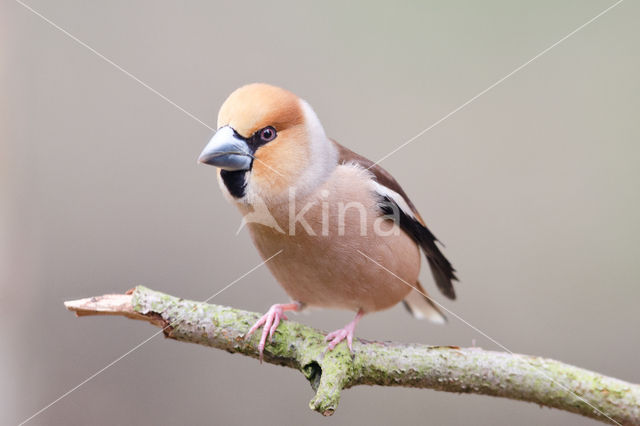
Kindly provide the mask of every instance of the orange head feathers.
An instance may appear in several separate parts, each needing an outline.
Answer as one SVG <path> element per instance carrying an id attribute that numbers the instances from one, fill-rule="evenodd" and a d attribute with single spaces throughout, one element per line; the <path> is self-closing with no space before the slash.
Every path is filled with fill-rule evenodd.
<path id="1" fill-rule="evenodd" d="M 333 145 L 326 135 L 315 113 L 305 101 L 285 89 L 261 83 L 254 83 L 239 88 L 230 95 L 221 107 L 218 117 L 218 130 L 200 156 L 199 161 L 219 167 L 219 174 L 222 188 L 236 201 L 249 204 L 258 196 L 265 201 L 286 199 L 289 189 L 294 188 L 298 191 L 307 191 L 322 183 L 337 164 L 337 155 Z"/>

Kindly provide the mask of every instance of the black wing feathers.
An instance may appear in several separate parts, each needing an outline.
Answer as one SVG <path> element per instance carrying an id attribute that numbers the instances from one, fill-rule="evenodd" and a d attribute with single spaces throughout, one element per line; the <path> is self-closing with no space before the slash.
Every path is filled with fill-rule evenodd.
<path id="1" fill-rule="evenodd" d="M 424 252 L 436 284 L 441 292 L 447 297 L 451 299 L 455 299 L 455 291 L 453 285 L 453 281 L 457 281 L 455 270 L 446 257 L 445 257 L 436 244 L 437 239 L 426 226 L 422 225 L 419 221 L 406 214 L 394 201 L 385 196 L 382 201 L 380 207 L 384 214 L 397 222 L 402 230 L 406 233 L 421 247 Z"/>
<path id="2" fill-rule="evenodd" d="M 421 247 L 425 254 L 436 283 L 441 292 L 450 299 L 455 299 L 455 293 L 452 281 L 457 281 L 455 270 L 436 245 L 436 238 L 425 225 L 416 208 L 402 188 L 392 175 L 379 165 L 364 157 L 333 141 L 338 152 L 340 163 L 355 163 L 372 173 L 378 183 L 396 192 L 407 204 L 412 213 L 413 217 L 404 212 L 393 200 L 381 195 L 381 208 L 386 215 L 391 215 L 392 219 L 399 221 L 400 228 L 406 233 Z"/>

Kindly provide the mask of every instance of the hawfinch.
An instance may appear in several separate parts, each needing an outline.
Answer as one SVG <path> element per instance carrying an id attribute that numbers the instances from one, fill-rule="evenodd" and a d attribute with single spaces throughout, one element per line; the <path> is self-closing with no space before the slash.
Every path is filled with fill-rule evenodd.
<path id="1" fill-rule="evenodd" d="M 267 337 L 271 338 L 282 319 L 287 319 L 285 311 L 298 311 L 306 307 L 339 308 L 357 312 L 355 319 L 343 328 L 326 335 L 329 351 L 346 338 L 350 351 L 355 327 L 362 315 L 392 307 L 401 301 L 415 317 L 445 323 L 445 317 L 427 295 L 418 280 L 420 268 L 420 248 L 424 252 L 437 287 L 448 298 L 455 299 L 452 281 L 457 280 L 454 269 L 437 246 L 435 238 L 402 188 L 386 170 L 327 137 L 318 117 L 308 103 L 287 90 L 265 84 L 249 84 L 234 91 L 223 104 L 218 115 L 218 129 L 199 157 L 199 162 L 216 166 L 219 184 L 226 197 L 240 210 L 255 246 L 273 275 L 291 298 L 291 303 L 273 305 L 250 330 L 248 335 L 263 326 L 259 349 L 261 357 Z"/>

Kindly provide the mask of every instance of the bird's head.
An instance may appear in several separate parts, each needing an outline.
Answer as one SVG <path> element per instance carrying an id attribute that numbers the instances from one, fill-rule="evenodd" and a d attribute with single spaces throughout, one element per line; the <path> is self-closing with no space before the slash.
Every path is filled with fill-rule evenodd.
<path id="1" fill-rule="evenodd" d="M 298 193 L 308 191 L 323 183 L 337 163 L 337 154 L 334 145 L 327 137 L 315 113 L 307 103 L 289 91 L 270 85 L 257 83 L 244 86 L 233 92 L 226 100 L 219 111 L 217 131 L 201 153 L 199 162 L 218 167 L 221 186 L 237 201 L 251 204 L 257 195 L 263 200 L 281 200 L 286 198 L 290 188 L 295 188 Z"/>

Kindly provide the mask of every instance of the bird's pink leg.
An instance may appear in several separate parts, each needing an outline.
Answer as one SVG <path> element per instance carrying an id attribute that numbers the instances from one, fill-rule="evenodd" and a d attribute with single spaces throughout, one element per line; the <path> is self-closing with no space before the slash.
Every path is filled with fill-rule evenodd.
<path id="1" fill-rule="evenodd" d="M 258 344 L 260 363 L 263 359 L 263 353 L 266 342 L 267 336 L 269 336 L 270 341 L 281 320 L 282 319 L 286 320 L 288 319 L 284 311 L 297 311 L 301 309 L 302 303 L 296 302 L 287 304 L 273 304 L 270 308 L 250 329 L 245 336 L 246 338 L 252 335 L 256 330 L 262 326 L 264 326 L 259 345 Z"/>
<path id="2" fill-rule="evenodd" d="M 360 309 L 357 313 L 354 319 L 343 328 L 332 332 L 327 335 L 325 339 L 329 344 L 327 350 L 333 350 L 335 347 L 337 345 L 346 338 L 348 347 L 351 352 L 352 350 L 352 344 L 354 333 L 355 328 L 357 324 L 364 314 L 364 312 Z"/>

